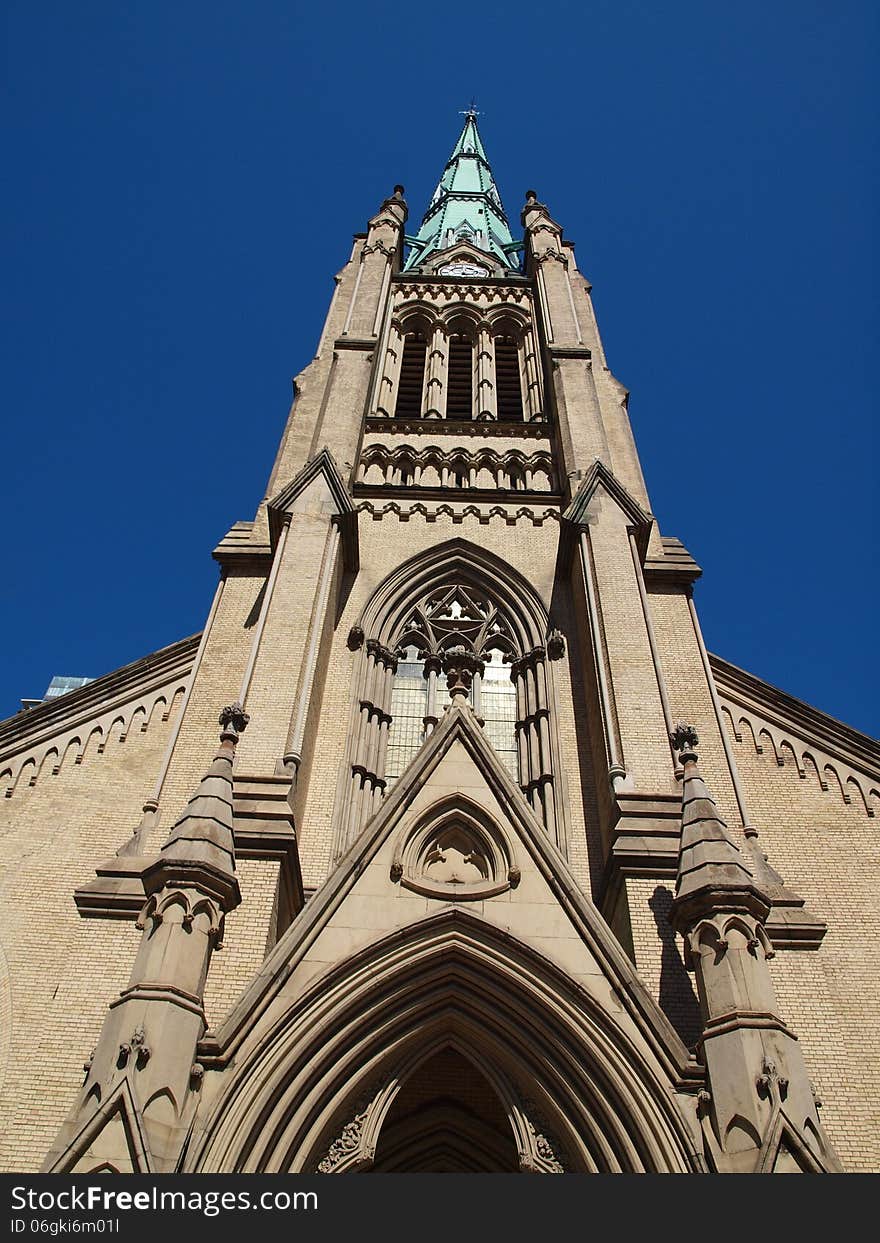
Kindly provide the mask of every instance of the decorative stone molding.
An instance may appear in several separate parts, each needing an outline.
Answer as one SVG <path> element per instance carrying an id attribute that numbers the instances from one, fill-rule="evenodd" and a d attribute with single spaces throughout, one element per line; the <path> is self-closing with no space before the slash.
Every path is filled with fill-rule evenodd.
<path id="1" fill-rule="evenodd" d="M 526 422 L 485 422 L 424 418 L 395 418 L 374 412 L 365 421 L 365 429 L 368 433 L 415 436 L 429 434 L 433 437 L 478 438 L 483 441 L 489 438 L 509 438 L 514 437 L 518 440 L 547 440 L 550 433 L 550 425 L 544 417 L 531 418 Z"/>
<path id="2" fill-rule="evenodd" d="M 470 518 L 476 519 L 481 525 L 487 525 L 498 518 L 509 526 L 514 526 L 521 521 L 530 521 L 533 526 L 542 526 L 545 521 L 560 521 L 560 508 L 548 508 L 541 511 L 525 506 L 513 510 L 501 505 L 485 507 L 476 504 L 466 505 L 459 509 L 447 503 L 431 508 L 421 502 L 405 505 L 395 501 L 382 505 L 363 500 L 358 506 L 358 511 L 368 513 L 375 522 L 392 515 L 401 521 L 407 521 L 418 515 L 430 524 L 443 517 L 449 517 L 454 523 L 459 524 Z"/>
<path id="3" fill-rule="evenodd" d="M 559 1145 L 553 1136 L 548 1134 L 546 1123 L 537 1115 L 534 1103 L 526 1100 L 524 1107 L 528 1111 L 524 1116 L 534 1151 L 524 1159 L 521 1155 L 521 1168 L 529 1172 L 555 1174 L 566 1173 L 566 1167 L 558 1155 Z"/>
<path id="4" fill-rule="evenodd" d="M 115 671 L 57 699 L 48 701 L 0 723 L 0 789 L 7 798 L 22 796 L 41 781 L 60 775 L 70 765 L 79 765 L 106 754 L 107 744 L 122 745 L 132 734 L 141 735 L 168 721 L 181 704 L 200 636 L 196 635 Z"/>
<path id="5" fill-rule="evenodd" d="M 786 705 L 782 702 L 779 713 L 744 705 L 724 684 L 722 672 L 719 683 L 722 716 L 733 741 L 751 743 L 757 755 L 766 755 L 779 767 L 793 766 L 800 780 L 814 783 L 821 792 L 833 791 L 844 804 L 852 805 L 869 818 L 874 818 L 880 809 L 880 747 L 875 764 L 870 754 L 874 741 L 841 725 L 836 737 L 833 728 L 839 724 L 802 704 L 804 715 L 815 712 L 816 728 L 814 733 L 805 720 L 802 734 L 785 718 Z M 856 735 L 858 745 L 844 750 L 848 734 Z M 768 700 L 775 689 L 763 683 Z M 712 657 L 713 669 L 718 658 Z"/>
<path id="6" fill-rule="evenodd" d="M 405 444 L 390 447 L 383 444 L 369 444 L 361 455 L 355 492 L 404 487 L 408 489 L 508 491 L 553 493 L 555 486 L 551 455 L 544 450 L 527 456 L 515 448 L 500 454 L 486 446 L 472 453 L 462 448 L 447 450 L 437 445 L 430 445 L 420 448 Z"/>
<path id="7" fill-rule="evenodd" d="M 391 869 L 391 880 L 414 892 L 446 901 L 485 900 L 517 886 L 521 874 L 515 860 L 511 843 L 486 812 L 461 795 L 430 809 L 413 830 L 406 833 L 397 844 Z"/>
<path id="8" fill-rule="evenodd" d="M 566 270 L 569 265 L 569 260 L 561 251 L 551 247 L 535 255 L 535 262 L 541 264 L 549 260 L 560 262 Z"/>
<path id="9" fill-rule="evenodd" d="M 317 1172 L 324 1174 L 333 1173 L 340 1165 L 344 1161 L 358 1151 L 367 1115 L 366 1110 L 356 1116 L 344 1126 L 338 1138 L 334 1140 L 327 1154 L 317 1166 Z"/>
<path id="10" fill-rule="evenodd" d="M 365 244 L 361 251 L 361 261 L 372 253 L 377 252 L 382 253 L 389 261 L 396 253 L 396 248 L 385 244 L 381 240 L 377 240 L 376 242 Z"/>
<path id="11" fill-rule="evenodd" d="M 465 305 L 496 308 L 499 304 L 519 309 L 523 312 L 531 313 L 532 299 L 527 282 L 518 283 L 505 281 L 504 285 L 442 281 L 430 276 L 419 279 L 409 275 L 405 277 L 397 277 L 394 282 L 396 296 L 395 313 L 403 319 L 407 311 L 424 304 L 447 319 L 450 306 Z"/>

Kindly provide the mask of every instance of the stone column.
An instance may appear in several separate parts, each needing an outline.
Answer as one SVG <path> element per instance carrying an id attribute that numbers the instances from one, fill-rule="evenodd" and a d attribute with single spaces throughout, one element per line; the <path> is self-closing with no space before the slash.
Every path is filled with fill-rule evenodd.
<path id="1" fill-rule="evenodd" d="M 476 419 L 483 421 L 497 421 L 497 404 L 495 384 L 495 367 L 493 339 L 487 326 L 481 325 L 477 335 L 476 346 Z"/>
<path id="2" fill-rule="evenodd" d="M 351 755 L 351 784 L 345 822 L 346 827 L 340 853 L 344 852 L 380 803 L 385 790 L 384 769 L 389 727 L 392 719 L 390 713 L 392 685 L 398 662 L 396 654 L 372 638 L 366 642 L 364 671 L 359 702 L 359 716 Z"/>
<path id="3" fill-rule="evenodd" d="M 524 332 L 521 347 L 522 352 L 526 418 L 530 422 L 541 421 L 544 417 L 540 371 L 540 365 L 534 328 L 531 326 Z"/>
<path id="4" fill-rule="evenodd" d="M 546 656 L 545 648 L 537 648 L 514 662 L 511 667 L 511 677 L 516 689 L 517 701 L 516 733 L 519 765 L 520 783 L 533 810 L 553 839 L 557 839 L 557 821 L 552 769 L 549 711 L 544 663 Z"/>
<path id="5" fill-rule="evenodd" d="M 374 414 L 378 417 L 393 418 L 397 395 L 404 343 L 403 335 L 399 324 L 392 319 L 389 329 L 376 396 L 375 410 Z"/>
<path id="6" fill-rule="evenodd" d="M 437 725 L 439 719 L 437 709 L 437 679 L 442 667 L 442 663 L 438 655 L 429 654 L 425 659 L 424 674 L 427 681 L 427 698 L 426 713 L 424 718 L 425 738 L 429 736 Z"/>
<path id="7" fill-rule="evenodd" d="M 448 349 L 445 328 L 439 322 L 434 328 L 428 350 L 425 383 L 424 417 L 428 419 L 441 419 L 445 417 L 446 399 L 446 388 L 448 365 Z"/>

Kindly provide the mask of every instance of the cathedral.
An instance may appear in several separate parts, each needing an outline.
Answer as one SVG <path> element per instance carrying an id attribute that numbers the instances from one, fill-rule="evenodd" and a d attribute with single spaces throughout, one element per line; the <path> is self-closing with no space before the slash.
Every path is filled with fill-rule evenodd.
<path id="1" fill-rule="evenodd" d="M 812 1173 L 880 1170 L 880 953 L 869 929 L 878 917 L 880 745 L 706 650 L 696 608 L 700 570 L 679 533 L 664 533 L 653 514 L 627 412 L 628 393 L 607 366 L 587 279 L 542 193 L 528 190 L 518 220 L 507 216 L 472 109 L 416 232 L 399 184 L 357 235 L 336 283 L 315 357 L 296 379 L 293 406 L 256 516 L 232 524 L 212 553 L 220 572 L 201 632 L 0 722 L 0 1170 L 58 1172 Z M 696 433 L 682 431 L 682 472 L 704 469 Z"/>

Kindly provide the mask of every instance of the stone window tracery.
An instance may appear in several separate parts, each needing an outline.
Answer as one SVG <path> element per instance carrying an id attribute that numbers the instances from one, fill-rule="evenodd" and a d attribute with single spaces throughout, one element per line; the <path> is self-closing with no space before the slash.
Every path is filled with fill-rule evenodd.
<path id="1" fill-rule="evenodd" d="M 443 675 L 448 664 L 448 654 L 463 649 L 476 657 L 479 664 L 469 689 L 468 699 L 483 722 L 487 736 L 513 779 L 520 780 L 515 732 L 516 712 L 516 690 L 510 677 L 510 663 L 515 644 L 505 620 L 497 608 L 464 585 L 456 584 L 419 602 L 406 623 L 404 645 L 398 650 L 398 663 L 392 687 L 390 723 L 385 777 L 389 787 L 402 773 L 439 720 L 451 697 Z"/>
<path id="2" fill-rule="evenodd" d="M 481 583 L 478 570 L 473 574 L 456 572 L 411 588 L 410 598 L 405 577 L 396 596 L 385 605 L 384 621 L 376 617 L 374 635 L 364 643 L 359 676 L 358 713 L 351 744 L 351 783 L 342 808 L 338 842 L 341 850 L 354 838 L 410 764 L 440 721 L 452 694 L 466 696 L 499 759 L 556 842 L 563 844 L 564 835 L 553 772 L 554 739 L 547 650 L 533 624 L 521 611 L 522 602 Z M 358 644 L 372 624 L 366 616 Z"/>

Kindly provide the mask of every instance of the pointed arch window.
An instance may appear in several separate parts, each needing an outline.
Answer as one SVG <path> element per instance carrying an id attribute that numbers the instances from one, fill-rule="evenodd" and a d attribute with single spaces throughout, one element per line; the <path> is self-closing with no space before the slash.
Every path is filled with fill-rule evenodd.
<path id="1" fill-rule="evenodd" d="M 495 345 L 496 385 L 499 420 L 522 422 L 524 417 L 519 346 L 515 337 L 508 335 L 496 338 Z"/>
<path id="2" fill-rule="evenodd" d="M 404 340 L 395 412 L 395 418 L 412 419 L 422 417 L 422 400 L 426 360 L 427 343 L 424 334 L 420 332 L 407 333 Z"/>
<path id="3" fill-rule="evenodd" d="M 447 399 L 446 406 L 446 418 L 458 420 L 470 420 L 473 416 L 473 343 L 466 335 L 459 333 L 451 335 L 449 342 Z"/>
<path id="4" fill-rule="evenodd" d="M 511 678 L 511 666 L 509 661 L 505 662 L 503 653 L 497 649 L 491 649 L 480 685 L 481 692 L 479 712 L 485 723 L 486 735 L 513 779 L 519 781 L 519 769 L 516 739 L 516 689 Z"/>
<path id="5" fill-rule="evenodd" d="M 559 657 L 547 651 L 547 615 L 533 591 L 500 560 L 471 546 L 451 558 L 441 545 L 395 571 L 377 590 L 350 640 L 364 650 L 358 666 L 349 754 L 350 780 L 336 812 L 338 855 L 345 850 L 408 767 L 440 721 L 450 698 L 446 674 L 457 683 L 457 693 L 467 693 L 488 742 L 556 843 L 567 852 L 566 814 L 554 770 L 559 744 L 553 710 L 553 681 L 548 662 Z"/>
<path id="6" fill-rule="evenodd" d="M 463 648 L 477 657 L 483 666 L 471 684 L 469 699 L 501 761 L 515 781 L 520 781 L 516 736 L 516 689 L 511 678 L 511 658 L 516 644 L 506 617 L 492 602 L 462 583 L 454 583 L 431 593 L 414 608 L 406 626 L 407 633 L 397 654 L 398 662 L 392 685 L 385 779 L 389 786 L 400 776 L 442 716 L 450 698 L 443 670 L 445 653 Z"/>

